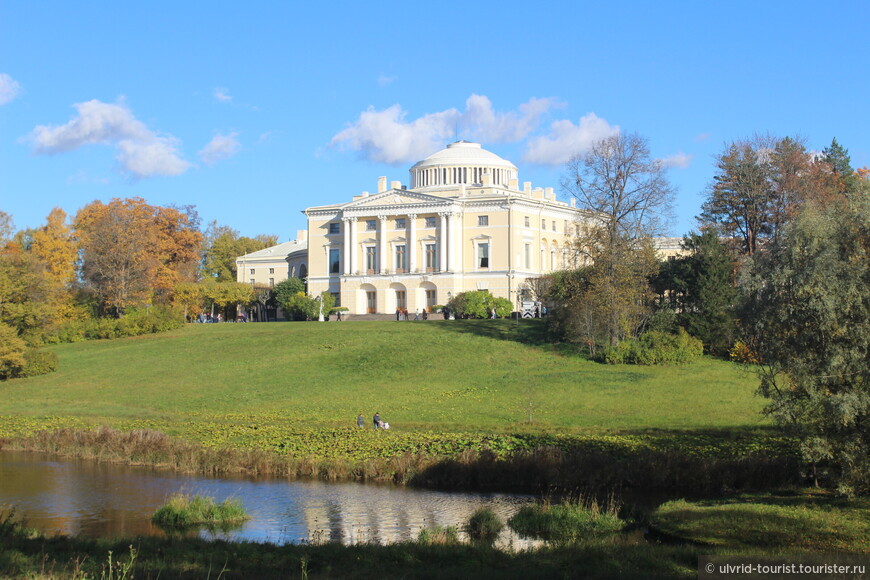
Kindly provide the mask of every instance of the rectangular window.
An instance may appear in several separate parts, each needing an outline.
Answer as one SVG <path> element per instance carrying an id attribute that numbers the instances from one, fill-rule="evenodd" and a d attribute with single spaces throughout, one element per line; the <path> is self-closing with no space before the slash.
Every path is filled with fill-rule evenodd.
<path id="1" fill-rule="evenodd" d="M 426 217 L 425 220 L 425 228 L 435 228 L 436 226 L 436 218 L 434 217 Z"/>
<path id="2" fill-rule="evenodd" d="M 479 217 L 478 215 L 478 226 L 488 226 L 488 216 L 484 215 L 480 215 Z"/>
<path id="3" fill-rule="evenodd" d="M 556 221 L 554 220 L 551 225 L 552 225 L 552 231 L 557 231 L 556 228 Z"/>
<path id="4" fill-rule="evenodd" d="M 406 245 L 396 245 L 395 262 L 396 272 L 399 273 L 405 272 L 407 269 L 406 256 Z"/>
<path id="5" fill-rule="evenodd" d="M 255 269 L 253 268 L 250 269 L 250 274 L 253 275 L 255 274 Z"/>
<path id="6" fill-rule="evenodd" d="M 269 268 L 269 274 L 274 274 L 275 269 L 273 268 Z"/>
<path id="7" fill-rule="evenodd" d="M 403 310 L 407 308 L 406 293 L 405 291 L 396 291 L 396 298 L 397 308 Z"/>
<path id="8" fill-rule="evenodd" d="M 478 268 L 489 268 L 489 243 L 479 243 L 478 246 Z"/>
<path id="9" fill-rule="evenodd" d="M 541 221 L 541 228 L 542 230 L 546 230 L 546 221 L 547 220 L 543 219 Z"/>
<path id="10" fill-rule="evenodd" d="M 524 266 L 527 270 L 531 269 L 531 244 L 527 243 L 524 246 Z"/>
<path id="11" fill-rule="evenodd" d="M 249 281 L 251 286 L 254 286 L 255 284 L 255 279 L 253 278 L 252 277 Z"/>
<path id="12" fill-rule="evenodd" d="M 331 293 L 331 294 L 334 300 L 334 307 L 339 307 L 341 306 L 341 302 L 340 297 L 341 299 L 341 294 L 337 292 L 336 292 Z"/>
<path id="13" fill-rule="evenodd" d="M 366 230 L 369 231 L 376 231 L 377 229 L 377 221 L 375 220 L 366 220 Z"/>
<path id="14" fill-rule="evenodd" d="M 524 222 L 525 227 L 530 227 L 530 217 L 525 215 Z"/>
<path id="15" fill-rule="evenodd" d="M 340 249 L 329 249 L 329 273 L 336 274 L 340 272 Z"/>
<path id="16" fill-rule="evenodd" d="M 404 218 L 397 218 L 395 221 L 395 228 L 398 229 L 405 229 L 406 227 L 406 219 Z"/>
<path id="17" fill-rule="evenodd" d="M 429 312 L 431 312 L 433 306 L 437 305 L 437 299 L 436 290 L 426 290 L 426 307 Z"/>
<path id="18" fill-rule="evenodd" d="M 425 246 L 425 266 L 427 272 L 435 271 L 437 268 L 437 261 L 436 244 L 432 243 L 426 243 Z"/>
<path id="19" fill-rule="evenodd" d="M 367 273 L 375 273 L 377 269 L 377 248 L 374 246 L 368 246 L 365 248 L 366 256 L 366 267 Z"/>
<path id="20" fill-rule="evenodd" d="M 329 224 L 329 234 L 340 234 L 341 232 L 341 224 L 336 222 L 334 222 Z"/>
<path id="21" fill-rule="evenodd" d="M 275 279 L 273 278 L 269 278 L 269 284 L 270 288 L 273 288 L 275 284 Z"/>

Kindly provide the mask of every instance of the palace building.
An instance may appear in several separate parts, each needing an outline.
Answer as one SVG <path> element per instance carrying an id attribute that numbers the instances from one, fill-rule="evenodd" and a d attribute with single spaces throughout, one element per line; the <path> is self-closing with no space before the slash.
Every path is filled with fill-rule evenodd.
<path id="1" fill-rule="evenodd" d="M 335 296 L 337 305 L 346 307 L 351 314 L 390 313 L 402 308 L 412 312 L 446 304 L 452 296 L 465 291 L 484 290 L 518 304 L 526 290 L 526 280 L 574 265 L 572 242 L 576 229 L 589 217 L 571 204 L 557 200 L 553 188 L 533 188 L 528 181 L 520 188 L 517 166 L 472 142 L 459 141 L 415 164 L 410 170 L 410 186 L 380 177 L 376 193 L 364 192 L 345 202 L 307 208 L 307 277 L 309 294 L 317 296 L 326 290 Z M 248 281 L 240 269 L 239 281 Z"/>

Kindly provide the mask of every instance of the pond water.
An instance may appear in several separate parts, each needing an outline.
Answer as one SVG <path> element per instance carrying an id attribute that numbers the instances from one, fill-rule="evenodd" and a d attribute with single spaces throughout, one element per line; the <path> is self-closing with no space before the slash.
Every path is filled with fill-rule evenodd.
<path id="1" fill-rule="evenodd" d="M 150 522 L 150 515 L 171 495 L 176 492 L 213 497 L 219 502 L 229 498 L 239 498 L 252 518 L 240 529 L 228 532 L 199 532 L 203 537 L 268 542 L 277 544 L 332 541 L 350 544 L 365 542 L 388 543 L 416 539 L 421 529 L 436 526 L 463 526 L 478 507 L 488 507 L 506 522 L 522 505 L 535 501 L 533 496 L 432 491 L 372 484 L 239 478 L 210 478 L 182 475 L 152 468 L 123 466 L 85 461 L 53 459 L 45 455 L 3 451 L 0 455 L 0 506 L 13 507 L 29 526 L 45 532 L 92 537 L 125 537 L 164 534 Z M 516 536 L 506 527 L 497 543 L 503 547 L 525 548 L 528 543 Z"/>

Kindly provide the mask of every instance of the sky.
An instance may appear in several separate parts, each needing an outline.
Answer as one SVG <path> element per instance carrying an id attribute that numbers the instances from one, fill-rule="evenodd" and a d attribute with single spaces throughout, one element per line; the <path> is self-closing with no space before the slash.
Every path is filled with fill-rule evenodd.
<path id="1" fill-rule="evenodd" d="M 363 191 L 376 191 L 379 175 L 408 184 L 410 166 L 459 138 L 474 141 L 518 166 L 520 182 L 559 189 L 567 159 L 586 150 L 593 141 L 621 131 L 646 137 L 653 157 L 663 161 L 678 192 L 670 235 L 681 236 L 698 226 L 695 220 L 715 172 L 715 157 L 730 142 L 760 134 L 801 137 L 810 150 L 821 151 L 834 138 L 850 152 L 853 167 L 870 166 L 870 3 L 865 0 L 817 2 L 790 1 L 552 2 L 358 2 L 100 1 L 0 0 L 0 209 L 11 215 L 17 229 L 40 227 L 56 205 L 72 215 L 91 201 L 139 196 L 155 205 L 195 205 L 202 222 L 231 226 L 242 235 L 275 234 L 284 242 L 306 227 L 305 207 L 345 202 Z"/>

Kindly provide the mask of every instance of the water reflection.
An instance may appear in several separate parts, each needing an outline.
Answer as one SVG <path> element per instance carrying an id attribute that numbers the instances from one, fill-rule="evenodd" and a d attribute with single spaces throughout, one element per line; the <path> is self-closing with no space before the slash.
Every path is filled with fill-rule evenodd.
<path id="1" fill-rule="evenodd" d="M 389 543 L 415 539 L 423 527 L 446 526 L 462 527 L 477 508 L 488 507 L 506 522 L 522 505 L 534 500 L 529 496 L 441 492 L 400 488 L 382 485 L 234 478 L 220 479 L 186 476 L 153 469 L 101 464 L 83 461 L 56 461 L 41 455 L 0 451 L 0 504 L 14 506 L 30 526 L 46 532 L 95 537 L 163 535 L 150 521 L 150 515 L 174 492 L 211 496 L 219 503 L 230 497 L 240 498 L 251 518 L 240 530 L 225 532 L 199 532 L 204 537 L 286 543 L 314 541 L 332 541 L 350 544 L 365 542 Z M 527 544 L 506 529 L 497 543 L 519 547 Z"/>

